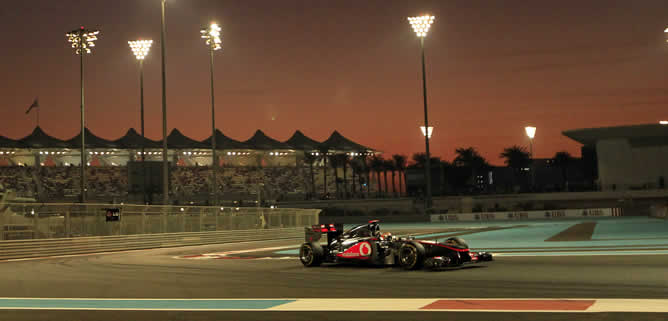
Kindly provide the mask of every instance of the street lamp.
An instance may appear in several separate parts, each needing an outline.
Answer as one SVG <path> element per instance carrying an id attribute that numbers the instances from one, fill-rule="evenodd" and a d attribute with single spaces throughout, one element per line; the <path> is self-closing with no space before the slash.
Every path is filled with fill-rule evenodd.
<path id="1" fill-rule="evenodd" d="M 162 153 L 163 159 L 163 198 L 162 205 L 168 205 L 169 201 L 169 182 L 167 140 L 167 109 L 166 86 L 166 72 L 165 63 L 166 49 L 165 40 L 166 36 L 165 15 L 166 0 L 161 0 L 161 67 L 162 89 L 162 123 L 163 145 Z"/>
<path id="2" fill-rule="evenodd" d="M 424 126 L 420 126 L 420 129 L 424 137 L 425 134 L 429 140 L 432 136 L 434 127 L 433 126 L 429 126 L 428 129 L 428 131 L 426 131 Z"/>
<path id="3" fill-rule="evenodd" d="M 144 114 L 144 97 L 143 74 L 143 65 L 144 59 L 148 54 L 153 41 L 151 40 L 139 40 L 135 41 L 129 41 L 128 43 L 132 51 L 139 62 L 140 78 L 140 108 L 141 130 L 142 141 L 141 146 L 141 154 L 143 178 L 142 190 L 144 202 L 146 205 L 146 180 L 145 157 L 145 150 L 144 143 L 145 137 Z"/>
<path id="4" fill-rule="evenodd" d="M 434 23 L 435 16 L 426 15 L 417 17 L 409 17 L 408 20 L 416 34 L 420 39 L 422 70 L 423 93 L 424 113 L 424 127 L 429 129 L 428 116 L 427 92 L 425 62 L 424 41 L 431 25 Z M 426 186 L 425 208 L 430 208 L 432 204 L 431 181 L 431 170 L 429 144 L 429 135 L 425 135 L 425 140 L 426 162 L 425 166 Z"/>
<path id="5" fill-rule="evenodd" d="M 530 126 L 525 127 L 526 136 L 528 136 L 530 143 L 530 157 L 531 163 L 530 167 L 531 175 L 531 187 L 533 190 L 535 183 L 535 176 L 533 162 L 534 155 L 533 152 L 533 140 L 535 136 L 536 132 L 536 127 Z"/>
<path id="6" fill-rule="evenodd" d="M 99 30 L 87 30 L 82 26 L 78 29 L 76 29 L 66 34 L 67 39 L 71 46 L 74 50 L 76 55 L 80 56 L 80 105 L 81 127 L 81 146 L 80 187 L 80 201 L 85 204 L 86 198 L 86 183 L 85 166 L 87 165 L 85 151 L 85 142 L 84 93 L 84 67 L 83 58 L 85 54 L 90 54 L 95 46 L 95 42 L 99 33 Z"/>
<path id="7" fill-rule="evenodd" d="M 217 205 L 217 180 L 216 176 L 218 164 L 216 157 L 216 137 L 215 114 L 214 83 L 214 51 L 222 49 L 220 34 L 221 28 L 216 23 L 212 23 L 208 28 L 201 29 L 201 38 L 204 39 L 209 51 L 210 59 L 210 75 L 211 97 L 212 132 L 211 142 L 212 154 L 212 180 L 211 180 L 213 196 L 213 205 Z"/>

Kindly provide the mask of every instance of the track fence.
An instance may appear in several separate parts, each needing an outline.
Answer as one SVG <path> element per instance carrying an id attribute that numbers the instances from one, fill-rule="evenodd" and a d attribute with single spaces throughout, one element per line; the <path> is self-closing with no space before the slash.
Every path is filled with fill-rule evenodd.
<path id="1" fill-rule="evenodd" d="M 99 236 L 115 236 L 149 234 L 251 230 L 262 230 L 288 228 L 298 228 L 317 224 L 320 210 L 310 209 L 300 209 L 229 207 L 177 206 L 159 206 L 100 204 L 80 204 L 4 203 L 0 209 L 0 240 L 14 240 L 68 238 Z"/>

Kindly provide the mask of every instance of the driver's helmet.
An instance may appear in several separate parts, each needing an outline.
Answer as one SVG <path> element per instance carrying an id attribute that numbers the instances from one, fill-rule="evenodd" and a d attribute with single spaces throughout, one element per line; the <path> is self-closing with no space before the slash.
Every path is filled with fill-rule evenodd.
<path id="1" fill-rule="evenodd" d="M 446 240 L 445 243 L 447 245 L 459 248 L 468 248 L 468 244 L 462 239 L 458 237 L 451 237 Z"/>
<path id="2" fill-rule="evenodd" d="M 377 237 L 380 236 L 380 225 L 375 222 L 369 224 L 369 229 L 372 235 Z"/>
<path id="3" fill-rule="evenodd" d="M 380 236 L 381 239 L 384 240 L 388 240 L 392 239 L 392 234 L 389 232 L 385 232 L 387 233 L 382 233 Z"/>

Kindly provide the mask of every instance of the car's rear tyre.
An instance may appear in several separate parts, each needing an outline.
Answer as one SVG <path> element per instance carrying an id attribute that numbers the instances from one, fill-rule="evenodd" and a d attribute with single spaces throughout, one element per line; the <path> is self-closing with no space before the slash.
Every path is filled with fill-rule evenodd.
<path id="1" fill-rule="evenodd" d="M 403 269 L 410 270 L 414 270 L 422 268 L 424 263 L 425 257 L 425 252 L 424 248 L 420 243 L 416 242 L 410 242 L 402 245 L 399 250 L 399 264 Z"/>
<path id="2" fill-rule="evenodd" d="M 324 251 L 321 245 L 313 242 L 305 243 L 300 247 L 299 257 L 303 265 L 307 267 L 311 267 L 320 266 L 323 260 L 324 256 Z"/>

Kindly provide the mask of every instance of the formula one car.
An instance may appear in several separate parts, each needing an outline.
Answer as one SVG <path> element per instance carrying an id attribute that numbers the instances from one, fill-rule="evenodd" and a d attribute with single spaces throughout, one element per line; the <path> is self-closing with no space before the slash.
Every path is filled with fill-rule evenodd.
<path id="1" fill-rule="evenodd" d="M 396 237 L 389 233 L 380 233 L 379 220 L 373 220 L 344 232 L 342 224 L 321 224 L 305 228 L 305 242 L 300 248 L 299 254 L 300 260 L 304 266 L 309 267 L 319 266 L 323 263 L 334 263 L 357 262 L 380 266 L 399 266 L 407 270 L 415 270 L 424 267 L 437 269 L 438 268 L 457 267 L 462 265 L 487 261 L 492 261 L 492 254 L 487 252 L 471 252 L 466 242 L 458 237 L 450 237 L 442 243 L 434 241 L 417 240 L 413 237 Z M 323 234 L 327 234 L 327 244 L 321 244 L 320 240 Z"/>

